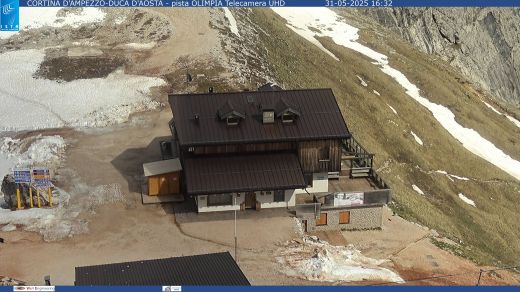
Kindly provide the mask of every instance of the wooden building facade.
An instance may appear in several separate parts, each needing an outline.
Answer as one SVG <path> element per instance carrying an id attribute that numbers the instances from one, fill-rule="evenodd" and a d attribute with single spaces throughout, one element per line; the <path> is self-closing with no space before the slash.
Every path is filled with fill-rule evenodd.
<path id="1" fill-rule="evenodd" d="M 342 140 L 350 138 L 350 134 L 331 89 L 311 89 L 307 90 L 269 91 L 169 95 L 169 101 L 174 115 L 170 123 L 173 139 L 177 147 L 184 174 L 182 188 L 187 195 L 196 197 L 199 212 L 242 209 L 248 206 L 256 208 L 286 207 L 295 205 L 295 194 L 311 191 L 326 191 L 328 175 L 332 173 L 340 174 L 341 168 Z"/>

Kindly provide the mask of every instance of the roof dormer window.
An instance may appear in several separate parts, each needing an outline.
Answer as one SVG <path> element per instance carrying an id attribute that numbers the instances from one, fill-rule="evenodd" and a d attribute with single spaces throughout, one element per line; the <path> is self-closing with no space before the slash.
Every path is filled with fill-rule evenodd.
<path id="1" fill-rule="evenodd" d="M 240 118 L 236 116 L 232 115 L 231 115 L 227 117 L 226 120 L 228 126 L 235 126 L 239 124 Z"/>
<path id="2" fill-rule="evenodd" d="M 299 110 L 293 105 L 288 102 L 284 99 L 282 99 L 284 98 L 280 99 L 276 107 L 277 109 L 277 118 L 281 119 L 283 123 L 293 123 L 301 114 Z"/>
<path id="3" fill-rule="evenodd" d="M 221 106 L 218 111 L 217 114 L 220 120 L 225 120 L 228 126 L 235 126 L 239 124 L 241 120 L 246 118 L 245 113 L 242 112 L 236 109 L 233 105 L 229 99 L 228 101 Z"/>
<path id="4" fill-rule="evenodd" d="M 282 114 L 282 122 L 285 123 L 290 123 L 294 122 L 294 121 L 296 117 L 296 115 L 290 112 L 286 112 Z"/>

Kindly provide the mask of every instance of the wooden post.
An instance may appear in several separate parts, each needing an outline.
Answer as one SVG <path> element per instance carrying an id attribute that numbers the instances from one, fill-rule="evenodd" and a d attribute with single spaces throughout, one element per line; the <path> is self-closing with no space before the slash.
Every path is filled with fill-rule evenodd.
<path id="1" fill-rule="evenodd" d="M 41 208 L 40 193 L 39 189 L 37 189 L 37 198 L 38 208 Z"/>
<path id="2" fill-rule="evenodd" d="M 33 185 L 29 184 L 29 188 L 30 202 L 30 206 L 31 208 L 35 207 L 33 205 L 33 197 L 32 190 L 32 186 Z"/>
<path id="3" fill-rule="evenodd" d="M 52 194 L 51 187 L 48 187 L 48 191 L 49 205 L 51 207 L 53 206 L 52 201 Z"/>
<path id="4" fill-rule="evenodd" d="M 21 202 L 20 191 L 18 183 L 17 185 L 16 191 L 17 199 L 17 209 L 21 209 Z"/>

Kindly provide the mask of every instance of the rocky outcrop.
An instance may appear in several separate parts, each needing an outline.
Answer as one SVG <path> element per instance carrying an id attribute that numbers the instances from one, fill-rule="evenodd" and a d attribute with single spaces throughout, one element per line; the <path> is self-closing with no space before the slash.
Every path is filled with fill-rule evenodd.
<path id="1" fill-rule="evenodd" d="M 389 8 L 387 9 L 365 9 L 362 13 L 376 20 L 381 24 L 399 33 L 404 38 L 424 52 L 437 54 L 454 66 L 461 70 L 468 79 L 479 85 L 491 95 L 516 106 L 520 105 L 520 8 Z"/>

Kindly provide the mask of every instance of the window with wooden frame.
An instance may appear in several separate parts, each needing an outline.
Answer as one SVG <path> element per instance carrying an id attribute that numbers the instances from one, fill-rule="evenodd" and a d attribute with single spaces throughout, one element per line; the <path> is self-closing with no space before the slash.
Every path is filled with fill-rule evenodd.
<path id="1" fill-rule="evenodd" d="M 320 217 L 317 219 L 316 220 L 316 226 L 320 226 L 327 225 L 327 213 L 320 213 Z"/>
<path id="2" fill-rule="evenodd" d="M 349 224 L 350 222 L 350 211 L 340 211 L 339 214 L 339 224 Z"/>

